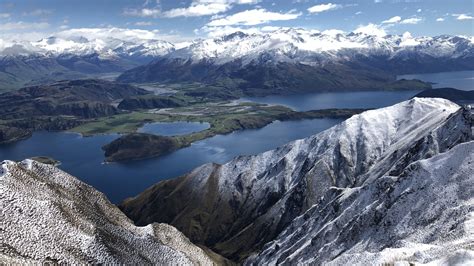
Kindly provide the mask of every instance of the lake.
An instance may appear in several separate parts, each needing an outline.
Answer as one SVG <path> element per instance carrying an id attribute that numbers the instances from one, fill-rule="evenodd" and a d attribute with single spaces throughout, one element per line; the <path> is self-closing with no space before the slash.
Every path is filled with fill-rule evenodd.
<path id="1" fill-rule="evenodd" d="M 281 95 L 262 97 L 245 97 L 240 99 L 241 102 L 252 102 L 283 105 L 287 106 L 295 110 L 302 111 L 333 108 L 378 108 L 388 106 L 405 100 L 411 98 L 420 92 L 419 90 L 408 90 L 406 91 L 372 91 L 350 92 L 331 92 L 315 93 L 296 95 Z M 433 88 L 451 87 L 463 90 L 474 90 L 474 71 L 460 71 L 458 72 L 450 72 L 423 74 L 418 74 L 398 76 L 397 79 L 417 79 L 434 83 Z"/>
<path id="2" fill-rule="evenodd" d="M 103 164 L 104 157 L 101 147 L 117 138 L 116 134 L 85 137 L 75 133 L 61 132 L 35 132 L 31 138 L 11 144 L 0 145 L 0 159 L 20 160 L 30 157 L 39 155 L 48 156 L 61 161 L 60 168 L 105 193 L 112 202 L 117 203 L 128 197 L 136 195 L 155 183 L 162 180 L 182 175 L 203 164 L 210 162 L 224 163 L 239 155 L 245 155 L 256 154 L 282 145 L 292 140 L 306 137 L 324 130 L 342 121 L 338 119 L 315 119 L 298 121 L 274 122 L 261 129 L 240 131 L 225 135 L 220 135 L 195 143 L 190 146 L 163 157 L 125 163 L 117 163 Z"/>
<path id="3" fill-rule="evenodd" d="M 259 103 L 283 105 L 298 111 L 302 111 L 335 108 L 378 108 L 392 105 L 410 98 L 420 92 L 420 90 L 410 90 L 406 91 L 373 91 L 351 92 L 334 92 L 315 93 L 295 95 L 280 95 L 261 97 L 245 97 L 240 99 L 241 102 L 255 102 Z"/>
<path id="4" fill-rule="evenodd" d="M 434 83 L 432 88 L 437 88 L 450 87 L 462 90 L 474 90 L 474 71 L 460 71 L 456 72 L 446 72 L 438 73 L 422 74 L 418 74 L 406 75 L 398 76 L 399 79 L 418 79 L 423 81 L 430 82 Z"/>
<path id="5" fill-rule="evenodd" d="M 117 134 L 92 136 L 85 138 L 76 133 L 58 132 L 37 132 L 29 139 L 15 143 L 0 146 L 0 159 L 21 160 L 28 157 L 37 156 L 49 156 L 62 162 L 59 167 L 105 193 L 112 202 L 117 203 L 128 197 L 136 195 L 148 187 L 161 180 L 179 176 L 188 172 L 198 166 L 210 162 L 223 163 L 239 155 L 246 155 L 255 154 L 275 148 L 293 140 L 303 138 L 320 132 L 342 121 L 338 119 L 315 119 L 308 120 L 277 122 L 272 123 L 261 129 L 240 131 L 225 135 L 220 135 L 195 143 L 189 147 L 182 149 L 163 157 L 125 163 L 102 164 L 104 157 L 101 147 L 117 138 Z M 415 95 L 418 91 L 408 91 L 388 92 L 377 92 L 316 93 L 307 95 L 281 96 L 242 99 L 259 102 L 286 105 L 298 110 L 322 109 L 327 108 L 376 108 L 390 105 L 410 98 Z M 420 79 L 434 82 L 438 81 L 439 86 L 450 86 L 465 89 L 472 85 L 473 71 L 467 72 L 458 72 L 435 74 L 415 75 Z M 141 129 L 157 134 L 179 134 L 183 132 L 192 132 L 205 129 L 206 124 L 178 122 L 180 123 L 152 123 Z M 447 81 L 439 80 L 440 75 Z"/>

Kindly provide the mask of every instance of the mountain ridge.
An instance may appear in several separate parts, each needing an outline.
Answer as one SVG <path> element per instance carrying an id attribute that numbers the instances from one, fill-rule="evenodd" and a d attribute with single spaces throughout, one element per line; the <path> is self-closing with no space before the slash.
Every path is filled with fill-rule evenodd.
<path id="1" fill-rule="evenodd" d="M 465 70 L 474 70 L 474 46 L 473 39 L 465 36 L 414 37 L 409 34 L 378 36 L 361 33 L 334 33 L 292 28 L 252 34 L 237 32 L 219 38 L 199 39 L 184 45 L 171 43 L 146 36 L 124 36 L 121 31 L 116 38 L 110 36 L 111 29 L 102 36 L 95 32 L 90 33 L 85 29 L 74 34 L 61 34 L 33 42 L 12 42 L 1 49 L 0 56 L 5 63 L 0 63 L 0 79 L 4 86 L 15 87 L 40 83 L 44 80 L 57 80 L 61 78 L 72 77 L 76 78 L 114 72 L 125 72 L 118 80 L 130 82 L 198 82 L 223 84 L 232 87 L 239 87 L 244 79 L 247 83 L 246 87 L 258 88 L 262 86 L 275 87 L 303 87 L 308 84 L 315 84 L 324 87 L 327 83 L 317 81 L 325 80 L 320 71 L 341 75 L 351 68 L 353 77 L 371 78 L 368 74 L 356 69 L 363 69 L 380 75 L 371 82 L 377 82 L 391 75 L 391 81 L 395 81 L 394 75 L 401 74 Z M 267 76 L 258 82 L 252 82 L 252 66 L 261 74 L 270 73 L 283 76 L 271 79 Z M 282 83 L 290 78 L 295 82 L 312 75 L 318 77 L 303 83 Z M 38 67 L 28 70 L 26 62 L 34 62 Z M 367 86 L 371 83 L 360 83 L 360 87 Z M 345 80 L 336 78 L 335 83 Z M 85 38 L 88 32 L 93 37 Z M 359 85 L 353 81 L 351 85 Z"/>
<path id="2" fill-rule="evenodd" d="M 354 116 L 336 126 L 309 138 L 295 141 L 274 150 L 254 156 L 240 156 L 223 165 L 207 164 L 177 179 L 160 182 L 137 196 L 123 202 L 119 207 L 139 225 L 155 221 L 170 223 L 178 228 L 194 242 L 204 244 L 225 257 L 238 261 L 243 260 L 275 237 L 290 224 L 293 219 L 302 214 L 318 201 L 330 187 L 354 187 L 372 183 L 385 174 L 400 175 L 412 162 L 439 154 L 459 144 L 472 139 L 470 112 L 447 100 L 427 98 L 417 98 L 389 107 L 365 112 Z"/>
<path id="3" fill-rule="evenodd" d="M 423 73 L 474 69 L 474 44 L 470 38 L 457 36 L 413 37 L 409 34 L 377 36 L 360 33 L 332 34 L 299 29 L 282 29 L 271 32 L 255 34 L 236 33 L 213 39 L 199 39 L 187 46 L 171 52 L 147 64 L 126 71 L 117 78 L 121 82 L 162 82 L 166 83 L 187 82 L 200 82 L 206 84 L 216 84 L 233 89 L 242 90 L 244 94 L 262 95 L 304 92 L 345 90 L 408 89 L 423 89 L 422 84 L 406 83 L 396 80 L 396 75 L 412 73 Z M 397 82 L 403 84 L 391 84 Z"/>

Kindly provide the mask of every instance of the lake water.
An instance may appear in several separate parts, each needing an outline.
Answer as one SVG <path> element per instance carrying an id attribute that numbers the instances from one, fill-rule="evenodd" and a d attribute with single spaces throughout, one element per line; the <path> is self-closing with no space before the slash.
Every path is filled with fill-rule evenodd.
<path id="1" fill-rule="evenodd" d="M 457 72 L 447 72 L 427 74 L 423 74 L 403 75 L 398 77 L 399 79 L 403 78 L 408 79 L 418 79 L 423 81 L 435 83 L 432 87 L 437 88 L 450 87 L 462 90 L 474 90 L 474 71 L 461 71 Z"/>
<path id="2" fill-rule="evenodd" d="M 330 92 L 320 93 L 315 93 L 296 95 L 281 95 L 262 97 L 245 97 L 240 99 L 239 101 L 246 102 L 247 101 L 268 104 L 284 105 L 292 109 L 299 111 L 316 110 L 320 109 L 339 108 L 378 108 L 392 105 L 410 98 L 420 92 L 419 90 L 410 90 L 406 91 L 373 91 L 351 92 L 340 92 L 334 93 Z"/>
<path id="3" fill-rule="evenodd" d="M 342 121 L 338 119 L 315 119 L 298 121 L 274 122 L 261 129 L 240 131 L 225 135 L 220 135 L 195 143 L 189 147 L 182 149 L 163 157 L 125 163 L 119 163 L 103 164 L 104 157 L 101 147 L 115 139 L 119 135 L 101 135 L 89 137 L 82 137 L 78 134 L 63 132 L 37 132 L 29 139 L 15 143 L 0 146 L 0 159 L 21 160 L 29 157 L 41 155 L 48 156 L 61 161 L 60 168 L 88 183 L 107 195 L 110 200 L 117 203 L 128 197 L 136 195 L 157 182 L 166 179 L 179 176 L 188 172 L 196 167 L 209 162 L 224 163 L 239 155 L 246 155 L 255 154 L 275 148 L 295 139 L 299 139 L 322 131 Z"/>
<path id="4" fill-rule="evenodd" d="M 282 95 L 262 97 L 245 97 L 238 100 L 243 102 L 247 101 L 260 103 L 284 105 L 289 107 L 295 110 L 302 111 L 333 108 L 378 108 L 392 105 L 411 98 L 421 91 L 417 90 L 408 90 L 406 91 L 373 91 L 351 92 L 336 92 L 314 93 L 298 95 Z M 474 90 L 474 71 L 460 71 L 458 72 L 448 72 L 428 74 L 418 74 L 398 76 L 397 79 L 417 79 L 434 83 L 433 88 L 451 87 L 463 90 Z"/>
<path id="5" fill-rule="evenodd" d="M 165 136 L 171 136 L 184 135 L 208 129 L 211 125 L 209 123 L 189 122 L 159 122 L 155 123 L 147 123 L 142 127 L 138 129 L 138 132 L 145 133 L 155 134 Z"/>
<path id="6" fill-rule="evenodd" d="M 181 175 L 204 163 L 212 162 L 223 163 L 239 155 L 255 154 L 278 147 L 292 140 L 303 138 L 324 130 L 342 121 L 338 119 L 316 119 L 310 120 L 275 122 L 261 129 L 240 131 L 225 135 L 221 135 L 197 142 L 190 146 L 163 157 L 125 163 L 102 164 L 104 157 L 101 147 L 115 139 L 119 135 L 101 135 L 84 138 L 77 134 L 61 132 L 37 132 L 29 139 L 15 143 L 0 146 L 0 159 L 21 160 L 28 157 L 37 156 L 49 156 L 61 161 L 61 168 L 105 193 L 113 202 L 117 203 L 126 198 L 137 194 L 159 181 Z M 298 110 L 333 108 L 374 108 L 386 106 L 408 99 L 415 95 L 418 91 L 403 91 L 399 92 L 364 92 L 320 93 L 292 96 L 279 96 L 259 98 L 246 98 L 258 102 L 283 104 Z M 420 79 L 439 83 L 441 87 L 448 86 L 465 89 L 472 85 L 471 81 L 474 76 L 474 71 L 436 74 L 415 75 Z M 181 129 L 175 127 L 176 123 L 167 123 L 172 125 L 149 125 L 147 131 L 157 134 L 180 134 L 180 130 L 194 131 L 202 128 L 206 124 L 197 126 L 192 123 L 181 124 Z M 445 78 L 440 80 L 440 75 Z"/>

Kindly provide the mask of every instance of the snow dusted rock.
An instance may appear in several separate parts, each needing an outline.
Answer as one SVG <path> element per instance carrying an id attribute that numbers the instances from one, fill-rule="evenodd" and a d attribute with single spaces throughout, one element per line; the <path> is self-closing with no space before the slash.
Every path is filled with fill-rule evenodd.
<path id="1" fill-rule="evenodd" d="M 314 136 L 292 142 L 277 149 L 254 156 L 241 156 L 223 165 L 207 164 L 178 179 L 161 182 L 134 198 L 127 200 L 119 207 L 136 222 L 143 225 L 153 222 L 163 222 L 172 224 L 196 243 L 202 243 L 226 257 L 236 260 L 242 260 L 274 238 L 296 218 L 306 212 L 334 187 L 343 188 L 353 188 L 372 183 L 385 175 L 399 176 L 412 162 L 432 157 L 472 138 L 470 114 L 461 107 L 447 100 L 428 98 L 416 98 L 389 107 L 365 112 Z"/>
<path id="2" fill-rule="evenodd" d="M 52 166 L 43 164 L 30 160 L 25 160 L 20 163 L 9 161 L 2 161 L 0 170 L 0 264 L 17 263 L 21 264 L 42 262 L 77 264 L 87 263 L 122 264 L 193 264 L 210 265 L 214 262 L 203 250 L 194 245 L 181 233 L 173 227 L 165 224 L 151 224 L 144 227 L 137 227 L 116 207 L 109 202 L 103 194 L 73 177 Z"/>
<path id="3" fill-rule="evenodd" d="M 246 263 L 255 265 L 268 264 L 290 264 L 359 265 L 380 265 L 400 263 L 425 263 L 453 265 L 470 264 L 474 263 L 474 252 L 472 248 L 474 241 L 474 186 L 474 141 L 457 145 L 451 150 L 428 159 L 418 161 L 411 164 L 398 176 L 384 176 L 369 184 L 360 187 L 346 188 L 331 187 L 318 202 L 302 215 L 298 217 L 273 241 L 267 244 L 260 253 L 249 258 Z"/>

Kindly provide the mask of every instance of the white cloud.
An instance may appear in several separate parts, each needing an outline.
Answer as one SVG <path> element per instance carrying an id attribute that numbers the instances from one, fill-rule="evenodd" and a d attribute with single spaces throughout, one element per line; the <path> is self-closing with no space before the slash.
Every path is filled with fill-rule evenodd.
<path id="1" fill-rule="evenodd" d="M 159 31 L 157 30 L 128 29 L 111 27 L 112 28 L 76 28 L 56 33 L 55 36 L 67 39 L 70 38 L 76 38 L 79 36 L 83 36 L 89 39 L 101 39 L 110 37 L 111 38 L 115 38 L 127 41 L 128 40 L 142 39 L 147 40 L 156 39 L 160 39 Z"/>
<path id="2" fill-rule="evenodd" d="M 391 18 L 382 22 L 382 24 L 398 24 L 396 23 L 405 24 L 417 24 L 423 20 L 424 19 L 416 17 L 405 19 L 403 19 L 399 16 L 395 16 Z"/>
<path id="3" fill-rule="evenodd" d="M 207 25 L 213 27 L 220 26 L 244 25 L 248 26 L 261 24 L 266 23 L 272 21 L 279 21 L 292 20 L 298 18 L 302 13 L 296 13 L 292 11 L 285 13 L 281 13 L 268 11 L 264 9 L 253 9 L 244 11 L 231 15 L 225 17 L 220 19 L 210 21 Z"/>
<path id="4" fill-rule="evenodd" d="M 126 28 L 106 27 L 99 28 L 74 28 L 67 30 L 57 32 L 52 34 L 48 34 L 49 36 L 52 35 L 60 38 L 67 39 L 75 39 L 82 36 L 88 39 L 99 39 L 114 38 L 126 41 L 149 40 L 163 40 L 175 43 L 186 41 L 190 41 L 192 39 L 191 36 L 180 36 L 178 32 L 168 33 L 163 33 L 157 29 L 153 30 L 135 29 Z"/>
<path id="5" fill-rule="evenodd" d="M 315 5 L 307 9 L 309 13 L 318 13 L 333 10 L 337 9 L 342 8 L 342 5 L 330 3 L 326 3 L 328 4 L 323 4 Z"/>
<path id="6" fill-rule="evenodd" d="M 165 11 L 162 12 L 162 16 L 170 18 L 179 17 L 192 17 L 201 16 L 214 15 L 225 12 L 231 9 L 233 5 L 254 4 L 261 2 L 261 0 L 194 0 L 188 7 L 182 8 L 176 8 Z"/>
<path id="7" fill-rule="evenodd" d="M 8 13 L 0 13 L 0 19 L 10 18 L 8 17 L 12 16 Z"/>
<path id="8" fill-rule="evenodd" d="M 437 22 L 441 22 L 445 21 L 445 19 L 440 17 L 441 18 L 437 18 L 436 20 Z"/>
<path id="9" fill-rule="evenodd" d="M 459 20 L 470 20 L 474 19 L 474 17 L 470 16 L 472 15 L 463 14 L 459 14 L 456 19 Z"/>
<path id="10" fill-rule="evenodd" d="M 271 32 L 281 29 L 289 29 L 289 27 L 285 27 L 271 26 L 264 26 L 263 28 L 262 26 L 260 30 L 264 32 Z"/>
<path id="11" fill-rule="evenodd" d="M 405 19 L 400 22 L 402 24 L 417 24 L 422 21 L 422 18 L 418 18 L 414 17 L 416 18 L 411 18 Z"/>
<path id="12" fill-rule="evenodd" d="M 382 20 L 382 24 L 391 24 L 400 22 L 402 20 L 400 16 L 395 16 L 387 20 L 383 21 Z"/>
<path id="13" fill-rule="evenodd" d="M 123 12 L 124 15 L 128 16 L 147 17 L 156 17 L 161 14 L 161 10 L 160 9 L 152 8 L 143 8 L 141 9 L 125 9 Z"/>
<path id="14" fill-rule="evenodd" d="M 335 29 L 330 29 L 322 31 L 322 34 L 328 35 L 335 36 L 339 34 L 344 34 L 345 32 L 341 30 Z"/>
<path id="15" fill-rule="evenodd" d="M 140 22 L 135 22 L 134 25 L 137 26 L 149 26 L 153 25 L 153 23 L 149 21 L 138 21 Z"/>
<path id="16" fill-rule="evenodd" d="M 410 32 L 405 32 L 402 36 L 402 40 L 400 44 L 400 46 L 415 46 L 420 44 L 420 42 L 414 39 L 411 34 Z"/>
<path id="17" fill-rule="evenodd" d="M 185 17 L 212 15 L 220 13 L 227 11 L 231 8 L 231 4 L 225 3 L 206 3 L 202 4 L 193 3 L 190 7 L 184 8 L 177 8 L 173 9 L 163 12 L 163 16 L 171 18 L 176 17 L 184 16 Z"/>
<path id="18" fill-rule="evenodd" d="M 262 1 L 260 0 L 236 0 L 238 1 L 234 1 L 238 4 L 256 4 Z"/>
<path id="19" fill-rule="evenodd" d="M 387 34 L 384 29 L 377 25 L 370 23 L 370 24 L 363 26 L 359 26 L 356 30 L 355 28 L 354 33 L 359 33 L 376 36 L 382 37 L 387 35 Z"/>
<path id="20" fill-rule="evenodd" d="M 417 13 L 418 13 L 422 12 L 422 9 L 417 9 Z"/>
<path id="21" fill-rule="evenodd" d="M 51 24 L 44 22 L 36 23 L 32 23 L 20 21 L 16 22 L 12 22 L 0 24 L 0 31 L 9 31 L 28 30 L 36 30 L 48 28 Z"/>
<path id="22" fill-rule="evenodd" d="M 355 15 L 359 15 L 363 13 L 362 11 L 359 11 L 355 13 Z"/>

